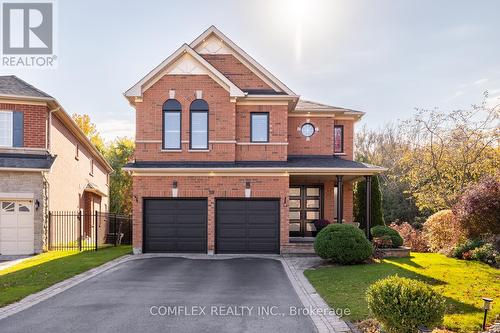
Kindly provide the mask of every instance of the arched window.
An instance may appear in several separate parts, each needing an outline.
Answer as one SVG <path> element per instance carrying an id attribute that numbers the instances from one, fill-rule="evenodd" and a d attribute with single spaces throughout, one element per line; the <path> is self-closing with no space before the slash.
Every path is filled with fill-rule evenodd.
<path id="1" fill-rule="evenodd" d="M 182 109 L 181 105 L 177 100 L 173 99 L 168 99 L 163 105 L 163 129 L 162 148 L 166 150 L 176 150 L 181 149 L 181 113 Z"/>
<path id="2" fill-rule="evenodd" d="M 191 103 L 190 110 L 190 149 L 197 150 L 204 150 L 208 149 L 208 105 L 206 101 L 201 99 L 196 99 Z"/>

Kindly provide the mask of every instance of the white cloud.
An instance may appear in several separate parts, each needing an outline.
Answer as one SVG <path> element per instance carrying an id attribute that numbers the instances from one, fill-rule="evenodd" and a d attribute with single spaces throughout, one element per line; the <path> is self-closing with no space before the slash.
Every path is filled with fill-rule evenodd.
<path id="1" fill-rule="evenodd" d="M 122 137 L 125 136 L 134 138 L 135 134 L 135 123 L 127 120 L 108 120 L 102 121 L 97 123 L 97 128 L 100 133 L 104 139 L 104 140 L 109 141 L 113 140 L 118 137 Z"/>
<path id="2" fill-rule="evenodd" d="M 489 79 L 487 78 L 483 78 L 478 80 L 474 82 L 473 81 L 473 85 L 481 85 L 489 81 Z"/>

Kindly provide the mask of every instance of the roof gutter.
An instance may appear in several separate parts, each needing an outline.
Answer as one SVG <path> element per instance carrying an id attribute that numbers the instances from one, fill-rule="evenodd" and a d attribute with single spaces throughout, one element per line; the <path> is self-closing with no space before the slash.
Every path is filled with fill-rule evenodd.
<path id="1" fill-rule="evenodd" d="M 213 168 L 199 167 L 201 168 L 145 168 L 123 167 L 124 171 L 132 172 L 138 174 L 142 174 L 159 173 L 163 174 L 176 173 L 214 173 L 216 172 L 220 174 L 243 173 L 286 173 L 290 175 L 308 175 L 312 174 L 319 175 L 335 175 L 339 174 L 348 175 L 358 175 L 377 174 L 388 170 L 386 168 L 379 167 L 359 168 L 331 168 L 297 167 L 280 167 L 276 168 L 270 167 L 259 167 L 237 168 L 239 167 L 223 168 L 219 167 Z"/>

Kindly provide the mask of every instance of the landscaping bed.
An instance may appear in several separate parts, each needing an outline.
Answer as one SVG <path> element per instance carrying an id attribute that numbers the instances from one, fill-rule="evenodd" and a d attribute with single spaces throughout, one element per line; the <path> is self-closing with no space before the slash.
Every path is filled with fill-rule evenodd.
<path id="1" fill-rule="evenodd" d="M 131 246 L 107 247 L 98 251 L 86 251 L 82 252 L 72 251 L 60 251 L 48 252 L 35 256 L 20 263 L 0 271 L 0 307 L 17 301 L 29 295 L 42 290 L 52 285 L 127 254 L 131 253 Z"/>
<path id="2" fill-rule="evenodd" d="M 446 299 L 446 307 L 443 327 L 458 332 L 473 332 L 480 331 L 483 313 L 483 301 L 480 297 L 497 297 L 500 293 L 500 271 L 481 262 L 459 260 L 435 253 L 412 253 L 410 258 L 381 259 L 370 264 L 342 266 L 332 265 L 308 270 L 304 273 L 318 292 L 332 308 L 347 308 L 351 309 L 351 314 L 347 319 L 354 321 L 359 321 L 370 317 L 365 296 L 367 288 L 378 280 L 396 274 L 400 276 L 425 282 Z M 494 304 L 488 316 L 488 322 L 493 323 L 495 317 L 500 317 L 500 306 Z"/>

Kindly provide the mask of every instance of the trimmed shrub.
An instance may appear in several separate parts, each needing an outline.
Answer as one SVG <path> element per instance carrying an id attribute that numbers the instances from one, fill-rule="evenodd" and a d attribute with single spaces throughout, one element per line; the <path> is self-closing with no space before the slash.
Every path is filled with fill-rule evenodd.
<path id="1" fill-rule="evenodd" d="M 388 248 L 392 248 L 394 247 L 393 244 L 391 237 L 388 235 L 382 235 L 382 236 L 374 238 L 373 238 L 372 242 L 375 248 L 379 249 Z"/>
<path id="2" fill-rule="evenodd" d="M 329 259 L 336 263 L 343 264 L 353 264 L 362 262 L 370 257 L 373 252 L 373 248 L 371 244 L 360 229 L 351 225 L 343 224 L 330 224 L 318 233 L 314 242 L 314 248 L 317 255 L 324 259 Z"/>
<path id="3" fill-rule="evenodd" d="M 376 226 L 372 228 L 371 228 L 370 232 L 371 234 L 374 238 L 378 238 L 386 236 L 390 237 L 390 238 L 392 242 L 392 247 L 399 247 L 403 245 L 403 239 L 397 231 L 389 227 L 385 226 Z"/>
<path id="4" fill-rule="evenodd" d="M 467 240 L 458 244 L 452 251 L 451 254 L 452 257 L 460 259 L 470 259 L 471 255 L 471 251 L 483 245 L 484 243 L 482 240 L 478 239 L 474 239 L 470 240 Z M 469 253 L 468 254 L 464 256 L 465 253 Z"/>
<path id="5" fill-rule="evenodd" d="M 382 203 L 382 193 L 380 187 L 379 180 L 378 176 L 372 176 L 371 197 L 372 208 L 371 211 L 371 226 L 385 225 L 383 214 Z M 366 185 L 366 181 L 357 182 L 354 188 L 354 215 L 355 221 L 360 223 L 360 228 L 366 230 Z"/>
<path id="6" fill-rule="evenodd" d="M 324 219 L 318 219 L 313 222 L 317 232 L 321 231 L 322 229 L 332 223 L 328 220 Z"/>
<path id="7" fill-rule="evenodd" d="M 451 210 L 442 210 L 430 216 L 424 224 L 424 237 L 426 238 L 429 248 L 433 252 L 440 252 L 448 254 L 452 251 L 452 249 L 464 239 L 464 233 L 456 217 Z"/>
<path id="8" fill-rule="evenodd" d="M 474 238 L 482 236 L 484 234 L 489 234 L 496 235 L 500 234 L 500 181 L 491 176 L 489 176 L 480 180 L 478 183 L 470 185 L 454 207 L 454 211 L 458 221 L 468 238 Z"/>
<path id="9" fill-rule="evenodd" d="M 402 278 L 397 276 L 392 276 L 376 282 L 369 287 L 366 294 L 369 309 L 388 333 L 413 333 L 418 332 L 418 327 L 422 325 L 431 328 L 438 326 L 442 321 L 445 309 L 444 298 L 423 282 L 406 278 Z"/>
<path id="10" fill-rule="evenodd" d="M 403 245 L 410 247 L 412 251 L 419 252 L 428 252 L 428 247 L 427 242 L 423 235 L 422 231 L 420 229 L 416 228 L 407 222 L 404 222 L 400 224 L 393 223 L 389 226 L 398 232 L 403 239 Z"/>

